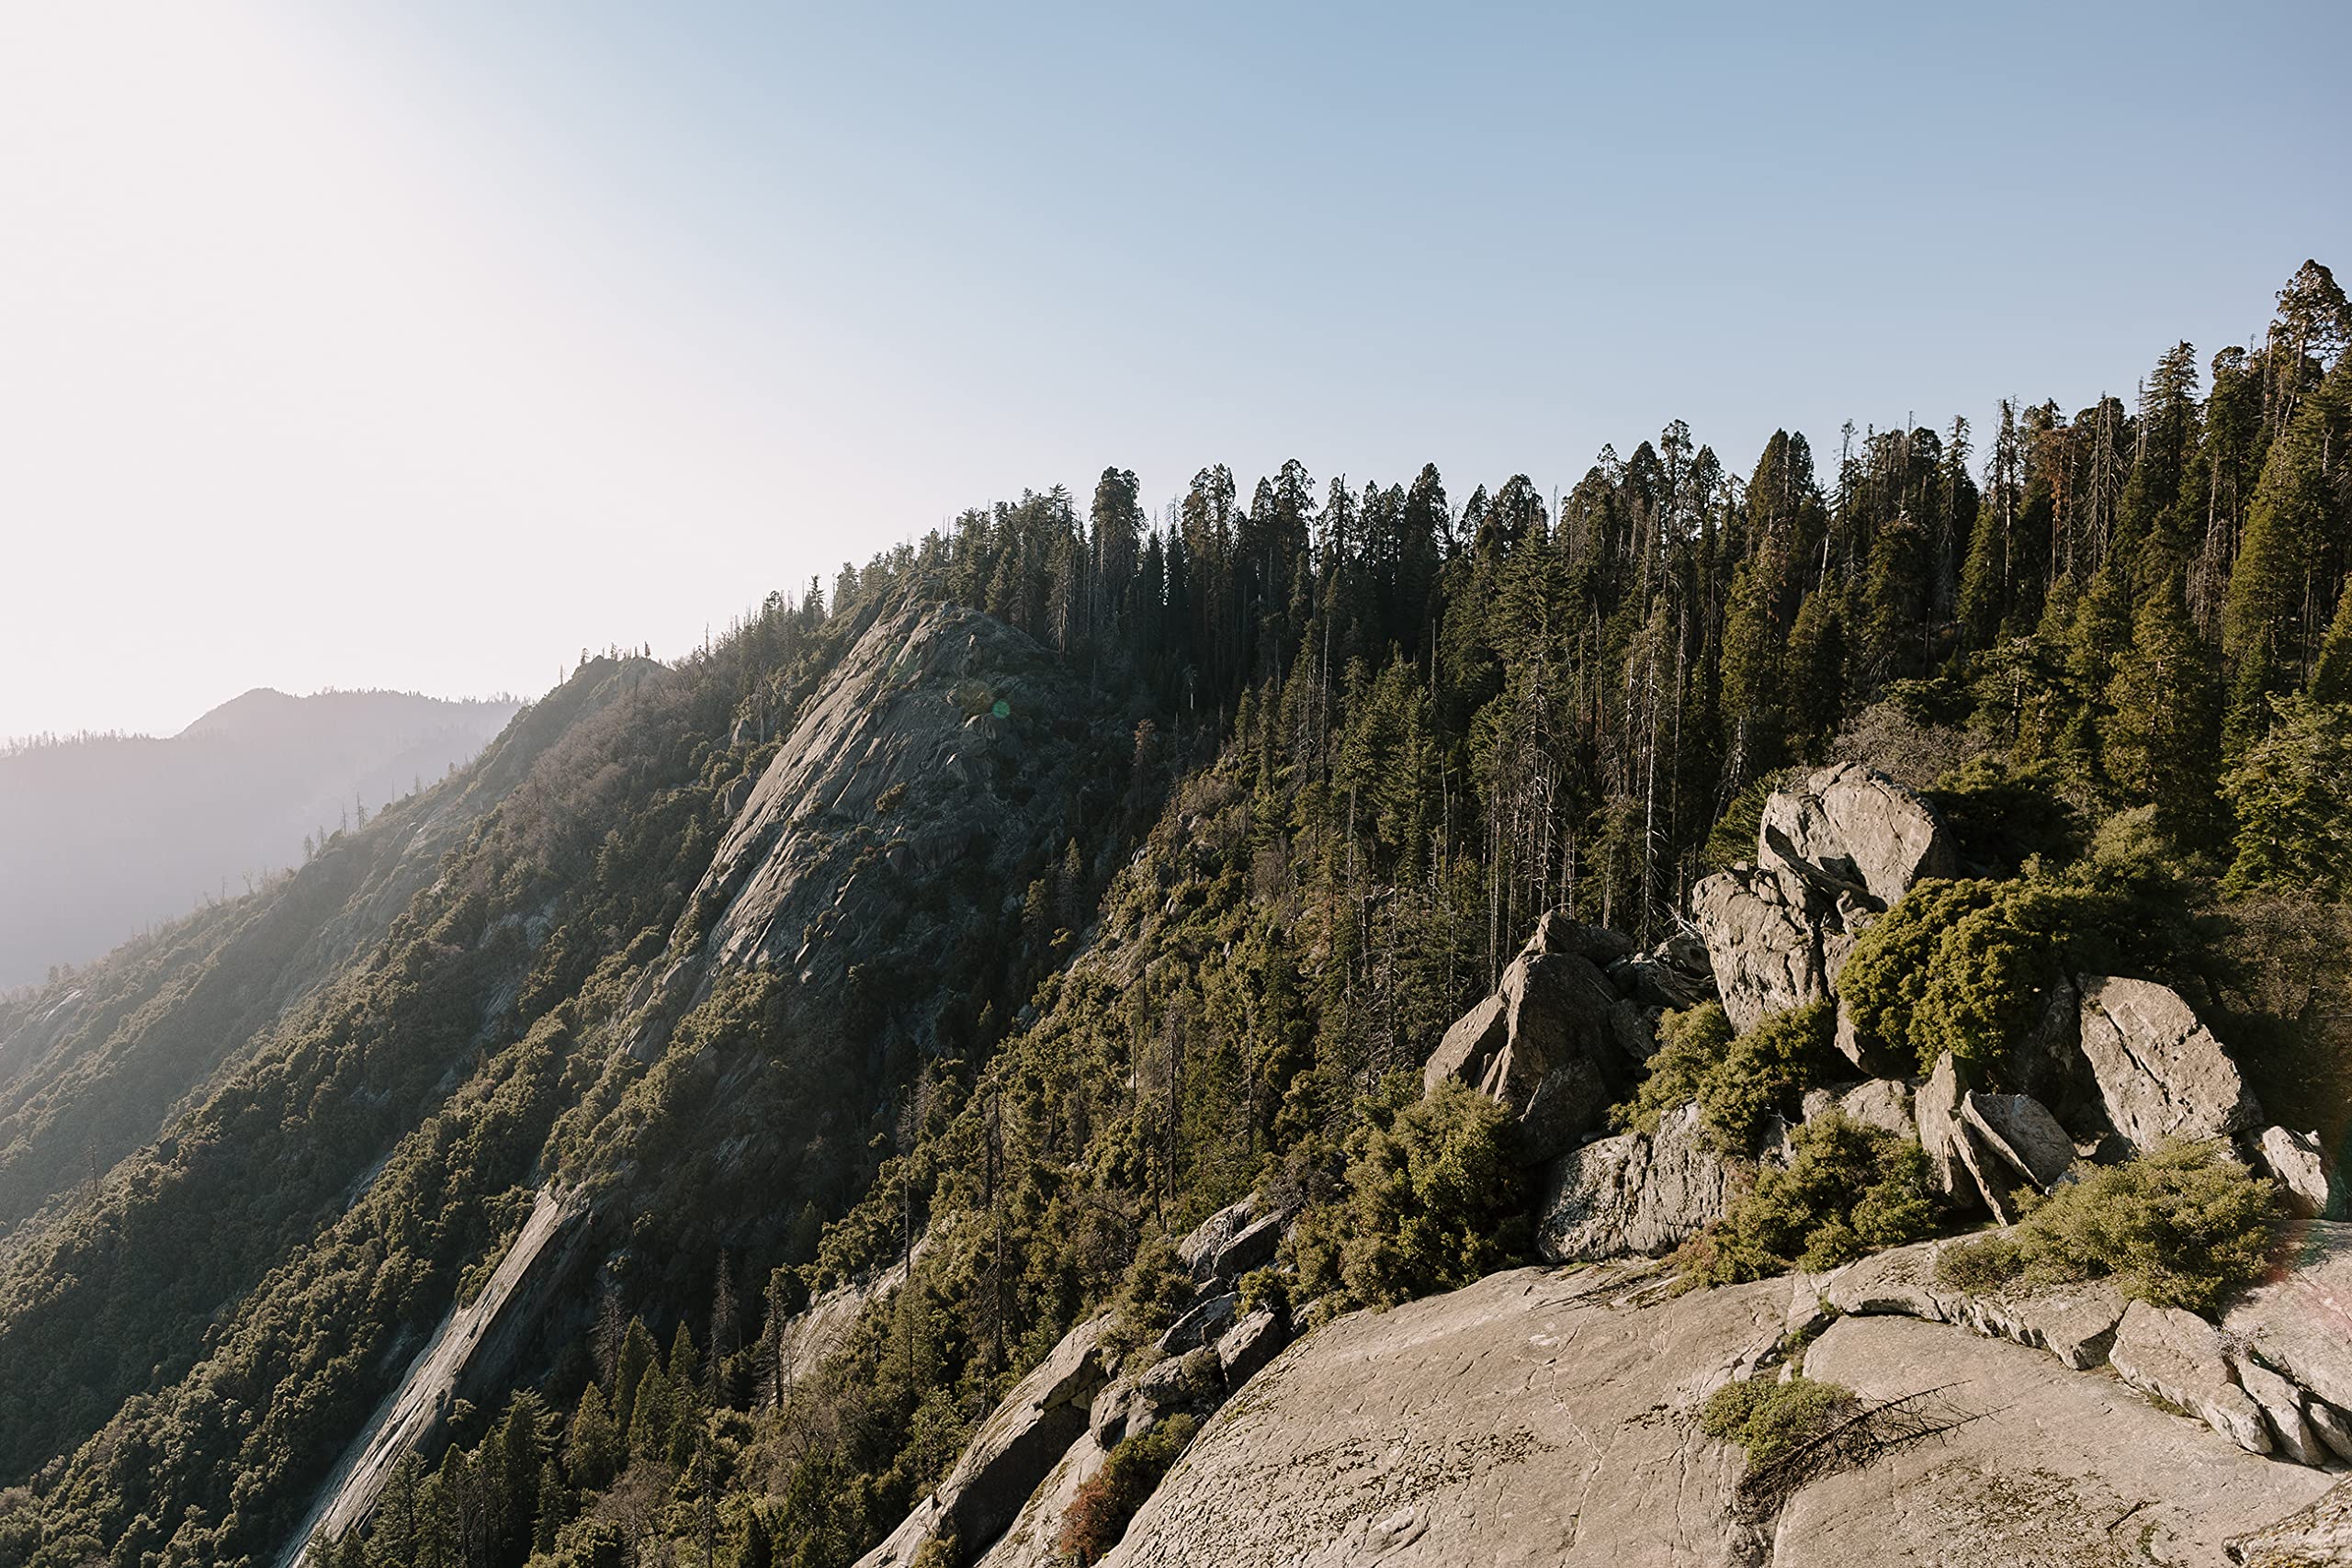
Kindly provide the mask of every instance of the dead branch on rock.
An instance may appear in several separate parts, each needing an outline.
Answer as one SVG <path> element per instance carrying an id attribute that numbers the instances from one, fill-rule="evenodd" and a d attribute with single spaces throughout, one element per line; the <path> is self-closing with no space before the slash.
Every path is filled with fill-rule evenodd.
<path id="1" fill-rule="evenodd" d="M 1863 1405 L 1854 1413 L 1762 1464 L 1752 1467 L 1739 1481 L 1735 1497 L 1742 1518 L 1752 1523 L 1770 1521 L 1806 1485 L 1835 1473 L 1867 1466 L 1996 1412 L 1963 1408 L 1951 1395 L 1959 1384 L 1945 1384 Z"/>

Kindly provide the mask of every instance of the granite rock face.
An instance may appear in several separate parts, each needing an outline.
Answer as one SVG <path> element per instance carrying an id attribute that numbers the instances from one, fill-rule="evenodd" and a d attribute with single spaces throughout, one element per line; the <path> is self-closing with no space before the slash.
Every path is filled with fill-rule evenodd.
<path id="1" fill-rule="evenodd" d="M 1744 1032 L 1766 1015 L 1831 996 L 1845 956 L 1869 920 L 1895 902 L 1920 877 L 1952 874 L 1955 861 L 1951 837 L 1924 801 L 1880 774 L 1850 763 L 1814 773 L 1800 784 L 1769 795 L 1760 818 L 1757 862 L 1702 880 L 1691 891 L 1693 919 L 1709 950 L 1721 998 L 1736 1032 Z"/>
<path id="2" fill-rule="evenodd" d="M 2303 1229 L 2301 1247 L 2290 1269 L 2280 1278 L 2246 1292 L 2231 1305 L 2222 1317 L 2222 1328 L 2260 1362 L 2282 1373 L 2340 1411 L 2352 1411 L 2352 1224 L 2312 1220 Z"/>
<path id="3" fill-rule="evenodd" d="M 1841 763 L 1815 773 L 1796 787 L 1768 795 L 1759 824 L 1759 865 L 1783 868 L 1837 890 L 1859 891 L 1878 909 L 1893 906 L 1918 879 L 1954 874 L 1957 855 L 1951 837 L 1930 807 L 1916 795 L 1873 771 L 1854 763 Z"/>
<path id="4" fill-rule="evenodd" d="M 2260 1125 L 2261 1110 L 2226 1051 L 2177 991 L 2147 980 L 2088 976 L 2081 981 L 2079 1048 L 2096 1082 L 2106 1123 L 2135 1151 L 2148 1151 L 2169 1140 L 2224 1138 Z"/>
<path id="5" fill-rule="evenodd" d="M 1903 1316 L 1850 1315 L 1831 1321 L 1805 1352 L 1804 1371 L 1879 1401 L 1939 1387 L 1970 1421 L 1934 1442 L 1817 1480 L 1796 1494 L 1775 1522 L 1741 1523 L 1733 1503 L 1742 1459 L 1698 1432 L 1694 1413 L 1709 1393 L 1735 1377 L 1776 1375 L 1791 1282 L 1784 1279 L 1675 1296 L 1634 1271 L 1606 1267 L 1570 1273 L 1520 1269 L 1385 1312 L 1342 1316 L 1291 1348 L 1223 1407 L 1143 1507 L 1106 1563 L 1126 1568 L 1339 1568 L 1342 1565 L 1711 1564 L 1810 1568 L 2010 1562 L 2124 1564 L 2143 1542 L 2156 1562 L 2218 1562 L 2224 1542 L 2293 1516 L 2327 1494 L 2330 1475 L 2253 1455 L 2103 1377 L 2070 1371 L 2041 1351 Z"/>
<path id="6" fill-rule="evenodd" d="M 1607 951 L 1594 932 L 1555 913 L 1545 916 L 1529 942 L 1506 968 L 1498 989 L 1452 1026 L 1424 1066 L 1424 1093 L 1432 1093 L 1450 1079 L 1476 1089 L 1512 1110 L 1520 1124 L 1521 1160 L 1533 1165 L 1558 1156 L 1603 1123 L 1609 1105 L 1631 1084 L 1646 1052 L 1650 1028 L 1636 1008 L 1618 993 L 1588 953 Z"/>
<path id="7" fill-rule="evenodd" d="M 1695 1104 L 1667 1113 L 1655 1134 L 1634 1132 L 1596 1141 L 1562 1156 L 1552 1168 L 1538 1219 L 1538 1254 L 1554 1262 L 1587 1261 L 1634 1256 L 1659 1257 L 1726 1212 L 1730 1194 L 1730 1169 L 1708 1143 Z"/>
<path id="8" fill-rule="evenodd" d="M 1938 1440 L 1815 1482 L 1794 1496 L 1777 1525 L 1770 1561 L 1773 1568 L 1953 1568 L 1983 1564 L 2099 1565 L 2222 1562 L 2225 1541 L 2305 1508 L 2330 1486 L 2326 1474 L 2255 1456 L 2203 1427 L 2162 1412 L 2110 1379 L 2068 1372 L 2037 1351 L 1996 1341 L 1973 1340 L 1960 1329 L 1896 1317 L 1863 1316 L 1838 1320 L 1806 1352 L 1806 1374 L 1849 1385 L 1868 1401 L 1945 1384 L 1960 1411 L 1984 1414 Z"/>

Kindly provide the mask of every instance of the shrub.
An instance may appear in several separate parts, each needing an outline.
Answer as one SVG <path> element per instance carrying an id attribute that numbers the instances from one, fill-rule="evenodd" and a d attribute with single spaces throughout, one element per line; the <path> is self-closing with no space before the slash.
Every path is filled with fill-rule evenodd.
<path id="1" fill-rule="evenodd" d="M 1751 1154 L 1772 1111 L 1792 1112 L 1801 1090 L 1830 1078 L 1839 1063 L 1831 1045 L 1836 1010 L 1820 1001 L 1770 1016 L 1747 1033 L 1735 1038 L 1721 1005 L 1710 1002 L 1662 1015 L 1660 1047 L 1634 1100 L 1611 1109 L 1611 1121 L 1622 1128 L 1655 1133 L 1665 1112 L 1695 1100 L 1713 1143 L 1729 1156 Z"/>
<path id="2" fill-rule="evenodd" d="M 2061 1187 L 2032 1209 L 2010 1234 L 1946 1249 L 1939 1260 L 1938 1278 L 1965 1289 L 1983 1291 L 2015 1283 L 2030 1287 L 2109 1277 L 2123 1294 L 2158 1305 L 2210 1313 L 2232 1292 L 2261 1278 L 2267 1267 L 2278 1217 L 2277 1187 L 2223 1155 L 2218 1145 L 2191 1143 L 2159 1149 Z"/>
<path id="3" fill-rule="evenodd" d="M 1286 1316 L 1292 1309 L 1291 1276 L 1270 1265 L 1246 1273 L 1238 1281 L 1239 1314 L 1247 1315 L 1263 1307 L 1273 1312 L 1279 1316 Z"/>
<path id="4" fill-rule="evenodd" d="M 2033 1023 L 2041 993 L 2061 973 L 2057 937 L 2084 915 L 2064 890 L 2041 883 L 1929 879 L 1919 883 L 1859 938 L 1839 976 L 1839 992 L 1860 1040 L 1931 1068 L 1938 1056 L 1949 1049 L 1980 1083 L 1997 1081 L 2009 1041 Z"/>
<path id="5" fill-rule="evenodd" d="M 1793 1155 L 1786 1168 L 1765 1168 L 1724 1219 L 1691 1239 L 1676 1257 L 1693 1283 L 1720 1284 L 1768 1277 L 1797 1265 L 1813 1271 L 1836 1267 L 1871 1249 L 1922 1239 L 1933 1229 L 1934 1210 L 1926 1190 L 1926 1161 L 1919 1145 L 1833 1111 L 1799 1129 L 1792 1138 Z"/>
<path id="6" fill-rule="evenodd" d="M 1163 1233 L 1152 1231 L 1144 1237 L 1125 1271 L 1112 1303 L 1112 1320 L 1102 1332 L 1102 1344 L 1114 1359 L 1164 1334 L 1192 1295 L 1194 1283 L 1177 1255 L 1173 1242 Z"/>
<path id="7" fill-rule="evenodd" d="M 1057 1548 L 1064 1558 L 1081 1565 L 1092 1564 L 1116 1546 L 1132 1517 L 1193 1437 L 1197 1426 L 1191 1416 L 1177 1414 L 1120 1441 L 1105 1458 L 1102 1467 L 1080 1486 L 1065 1512 Z"/>
<path id="8" fill-rule="evenodd" d="M 1818 1001 L 1766 1017 L 1752 1031 L 1731 1041 L 1723 1060 L 1702 1077 L 1697 1096 L 1702 1119 L 1718 1148 L 1728 1154 L 1747 1154 L 1755 1148 L 1770 1115 L 1776 1111 L 1793 1111 L 1803 1089 L 1828 1079 L 1838 1062 L 1832 1043 L 1836 1015 L 1833 1003 Z"/>
<path id="9" fill-rule="evenodd" d="M 1733 1040 L 1733 1031 L 1720 1003 L 1712 1001 L 1663 1013 L 1659 1020 L 1659 1049 L 1649 1058 L 1646 1076 L 1634 1100 L 1611 1108 L 1611 1123 L 1621 1129 L 1655 1133 L 1665 1112 L 1698 1098 L 1705 1076 L 1722 1063 Z"/>
<path id="10" fill-rule="evenodd" d="M 1508 1255 L 1504 1228 L 1523 1209 L 1522 1178 L 1513 1156 L 1509 1112 L 1483 1093 L 1450 1083 L 1430 1097 L 1395 1109 L 1374 1101 L 1363 1107 L 1369 1120 L 1349 1134 L 1345 1196 L 1340 1202 L 1307 1213 L 1293 1243 L 1302 1289 L 1311 1297 L 1340 1290 L 1352 1303 L 1382 1307 L 1474 1280 L 1500 1265 Z"/>
<path id="11" fill-rule="evenodd" d="M 1700 1427 L 1708 1437 L 1742 1446 L 1751 1467 L 1761 1465 L 1836 1424 L 1859 1407 L 1854 1392 L 1841 1385 L 1796 1376 L 1786 1382 L 1758 1378 L 1729 1383 L 1711 1396 L 1701 1409 Z"/>
<path id="12" fill-rule="evenodd" d="M 1996 755 L 1977 756 L 1941 777 L 1923 794 L 1957 841 L 1962 857 L 2011 875 L 2036 857 L 2057 863 L 2073 858 L 2084 847 L 2081 818 L 2061 795 L 2055 767 L 2044 762 L 2018 769 Z"/>

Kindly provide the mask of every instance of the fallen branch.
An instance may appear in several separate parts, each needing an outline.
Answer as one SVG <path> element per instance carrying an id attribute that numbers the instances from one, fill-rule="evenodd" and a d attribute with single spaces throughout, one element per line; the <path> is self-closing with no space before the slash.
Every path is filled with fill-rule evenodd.
<path id="1" fill-rule="evenodd" d="M 1805 1486 L 1830 1474 L 1864 1467 L 1996 1412 L 1963 1409 L 1950 1395 L 1961 1384 L 1945 1384 L 1867 1405 L 1765 1463 L 1751 1468 L 1738 1482 L 1736 1496 L 1741 1517 L 1752 1523 L 1771 1519 Z"/>

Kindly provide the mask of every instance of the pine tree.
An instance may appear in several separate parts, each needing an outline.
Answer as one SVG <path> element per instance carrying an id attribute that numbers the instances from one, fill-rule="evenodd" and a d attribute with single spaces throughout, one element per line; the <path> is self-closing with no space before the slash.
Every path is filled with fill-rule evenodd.
<path id="1" fill-rule="evenodd" d="M 2220 707 L 2211 652 L 2198 634 L 2188 607 L 2183 573 L 2177 570 L 2142 601 L 2134 616 L 2132 646 L 2119 660 L 2107 695 L 2109 712 L 2101 721 L 2104 761 L 2109 776 L 2129 802 L 2156 805 L 2161 821 L 2177 835 L 2187 837 L 2201 831 L 2211 819 Z"/>

